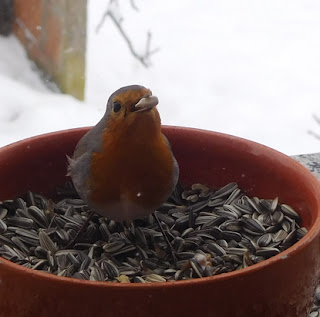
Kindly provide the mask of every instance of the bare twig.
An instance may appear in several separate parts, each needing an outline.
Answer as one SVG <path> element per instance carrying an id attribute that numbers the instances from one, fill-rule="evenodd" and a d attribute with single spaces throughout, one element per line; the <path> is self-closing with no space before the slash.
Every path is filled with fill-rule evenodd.
<path id="1" fill-rule="evenodd" d="M 314 114 L 313 113 L 313 117 L 318 124 L 320 125 L 320 118 Z"/>
<path id="2" fill-rule="evenodd" d="M 146 55 L 139 55 L 135 50 L 132 44 L 132 43 L 122 27 L 121 23 L 115 18 L 112 11 L 109 11 L 108 15 L 117 27 L 120 33 L 126 42 L 128 46 L 130 51 L 134 57 L 138 59 L 145 67 L 148 67 L 148 62 L 147 64 L 146 60 L 148 56 Z"/>
<path id="3" fill-rule="evenodd" d="M 151 32 L 147 32 L 146 47 L 144 54 L 139 54 L 134 47 L 129 37 L 125 31 L 122 25 L 123 18 L 115 13 L 115 7 L 119 7 L 118 0 L 110 0 L 108 6 L 96 28 L 96 32 L 100 32 L 99 31 L 104 23 L 106 18 L 109 17 L 115 25 L 119 31 L 121 35 L 125 41 L 132 55 L 138 60 L 146 67 L 150 67 L 150 56 L 159 51 L 159 48 L 151 49 L 151 42 L 152 36 Z M 135 4 L 133 0 L 130 1 L 133 10 L 139 11 Z"/>
<path id="4" fill-rule="evenodd" d="M 313 136 L 319 140 L 320 140 L 320 135 L 310 130 L 308 130 L 308 133 Z"/>
<path id="5" fill-rule="evenodd" d="M 320 140 L 320 134 L 318 134 L 311 130 L 308 130 L 308 133 L 316 138 Z M 317 123 L 318 124 L 320 125 L 320 118 L 314 114 L 312 115 L 314 119 Z"/>
<path id="6" fill-rule="evenodd" d="M 136 5 L 134 1 L 135 0 L 130 0 L 131 7 L 136 11 L 139 12 L 139 9 Z"/>
<path id="7" fill-rule="evenodd" d="M 110 0 L 110 1 L 100 21 L 96 27 L 96 32 L 97 34 L 100 30 L 102 26 L 105 22 L 105 20 L 109 14 L 110 8 L 114 2 L 114 0 Z"/>

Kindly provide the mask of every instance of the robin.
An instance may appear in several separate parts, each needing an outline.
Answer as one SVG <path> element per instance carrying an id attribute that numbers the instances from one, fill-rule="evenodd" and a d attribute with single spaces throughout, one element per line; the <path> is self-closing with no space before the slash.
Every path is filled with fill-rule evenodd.
<path id="1" fill-rule="evenodd" d="M 128 221 L 145 216 L 155 211 L 160 205 L 166 201 L 176 185 L 179 173 L 178 164 L 171 150 L 168 140 L 161 132 L 161 121 L 157 109 L 158 99 L 150 90 L 138 85 L 133 85 L 120 88 L 111 95 L 107 103 L 106 111 L 102 119 L 86 134 L 80 140 L 76 147 L 72 158 L 69 158 L 68 172 L 79 195 L 93 211 L 109 219 L 120 221 Z"/>

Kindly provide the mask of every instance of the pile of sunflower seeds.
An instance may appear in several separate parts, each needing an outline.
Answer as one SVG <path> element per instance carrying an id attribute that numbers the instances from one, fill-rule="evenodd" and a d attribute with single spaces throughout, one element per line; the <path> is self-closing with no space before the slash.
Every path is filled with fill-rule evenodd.
<path id="1" fill-rule="evenodd" d="M 255 264 L 273 256 L 286 249 L 302 238 L 307 232 L 306 228 L 300 226 L 301 220 L 297 212 L 285 204 L 279 204 L 278 200 L 260 199 L 256 197 L 250 198 L 243 193 L 236 183 L 230 183 L 216 191 L 196 183 L 189 189 L 183 189 L 179 184 L 167 202 L 155 213 L 165 233 L 164 237 L 154 216 L 150 215 L 143 219 L 123 224 L 95 215 L 82 235 L 72 248 L 68 247 L 75 237 L 90 213 L 89 208 L 77 196 L 72 186 L 69 182 L 58 194 L 64 198 L 56 202 L 39 195 L 28 192 L 24 198 L 2 201 L 0 205 L 0 256 L 25 267 L 67 277 L 97 281 L 124 282 L 135 282 L 142 283 L 171 281 L 204 277 L 237 270 Z M 168 247 L 167 239 L 172 247 Z"/>

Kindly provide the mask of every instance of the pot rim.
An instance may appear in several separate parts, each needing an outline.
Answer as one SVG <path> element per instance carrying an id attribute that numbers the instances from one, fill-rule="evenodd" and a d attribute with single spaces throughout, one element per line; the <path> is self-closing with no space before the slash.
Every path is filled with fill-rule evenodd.
<path id="1" fill-rule="evenodd" d="M 316 238 L 320 231 L 320 194 L 316 199 L 318 211 L 314 222 L 304 237 L 289 248 L 272 257 L 254 265 L 234 271 L 213 276 L 193 279 L 168 282 L 146 283 L 117 283 L 93 281 L 81 280 L 69 277 L 62 277 L 49 273 L 42 272 L 28 268 L 22 266 L 0 257 L 0 268 L 4 265 L 8 266 L 11 270 L 17 270 L 23 273 L 32 275 L 37 278 L 47 280 L 48 282 L 65 283 L 72 283 L 79 286 L 105 288 L 119 288 L 132 289 L 143 288 L 154 289 L 166 287 L 184 287 L 196 284 L 204 284 L 218 282 L 235 278 L 244 278 L 247 274 L 251 274 L 273 265 L 278 262 L 286 259 L 295 254 L 312 242 Z M 270 153 L 285 158 L 291 164 L 295 165 L 295 169 L 299 170 L 305 173 L 307 178 L 313 185 L 315 190 L 320 191 L 320 183 L 316 177 L 305 167 L 290 157 L 274 149 L 256 142 L 243 138 L 219 132 L 202 129 L 166 125 L 162 125 L 162 128 L 167 129 L 209 134 L 220 138 L 224 138 L 229 141 L 236 141 L 245 144 L 251 148 L 253 146 L 262 150 L 266 150 Z M 66 129 L 33 136 L 10 144 L 0 148 L 0 155 L 4 151 L 16 146 L 24 145 L 29 146 L 30 142 L 36 141 L 53 137 L 62 136 L 80 131 L 87 132 L 91 127 L 81 127 L 79 128 Z"/>

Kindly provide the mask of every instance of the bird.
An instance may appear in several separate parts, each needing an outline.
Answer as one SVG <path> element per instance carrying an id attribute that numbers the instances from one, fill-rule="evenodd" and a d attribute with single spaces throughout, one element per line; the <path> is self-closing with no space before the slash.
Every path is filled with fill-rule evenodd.
<path id="1" fill-rule="evenodd" d="M 112 93 L 108 100 L 105 113 L 101 120 L 82 137 L 76 146 L 72 158 L 68 157 L 68 174 L 71 178 L 75 188 L 81 198 L 91 210 L 108 219 L 120 222 L 142 218 L 152 213 L 167 200 L 177 183 L 179 175 L 179 166 L 172 152 L 169 141 L 161 131 L 161 119 L 157 109 L 158 98 L 152 94 L 151 90 L 139 85 L 129 85 L 121 88 Z"/>

